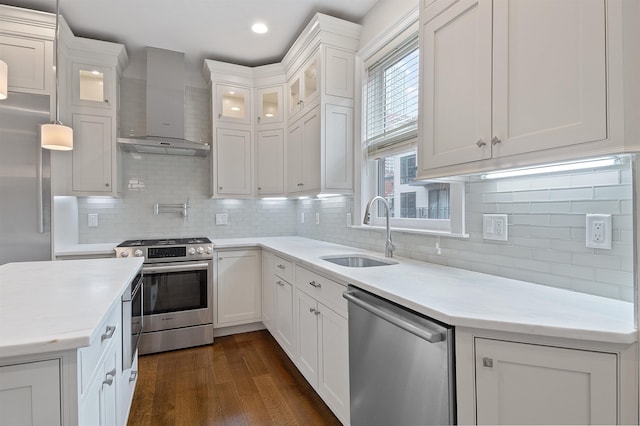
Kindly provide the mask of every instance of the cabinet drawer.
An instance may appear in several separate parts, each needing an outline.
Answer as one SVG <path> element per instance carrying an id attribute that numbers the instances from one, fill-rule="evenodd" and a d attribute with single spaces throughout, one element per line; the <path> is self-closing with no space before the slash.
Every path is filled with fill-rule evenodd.
<path id="1" fill-rule="evenodd" d="M 284 279 L 289 281 L 293 281 L 293 263 L 278 256 L 275 256 L 274 269 L 274 273 L 280 277 Z"/>
<path id="2" fill-rule="evenodd" d="M 310 295 L 329 307 L 342 316 L 347 317 L 347 302 L 342 296 L 346 288 L 344 285 L 304 268 L 296 265 L 296 287 Z"/>
<path id="3" fill-rule="evenodd" d="M 105 351 L 115 340 L 120 338 L 121 334 L 121 319 L 120 314 L 121 310 L 120 305 L 120 300 L 118 300 L 98 327 L 99 334 L 94 338 L 89 347 L 85 347 L 78 350 L 78 358 L 81 389 L 81 393 L 85 392 L 90 381 L 92 375 Z"/>

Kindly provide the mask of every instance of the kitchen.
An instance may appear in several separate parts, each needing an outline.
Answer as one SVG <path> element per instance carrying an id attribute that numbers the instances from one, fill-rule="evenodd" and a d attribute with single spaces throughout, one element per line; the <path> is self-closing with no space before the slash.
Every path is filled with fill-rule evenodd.
<path id="1" fill-rule="evenodd" d="M 465 184 L 464 224 L 467 237 L 454 238 L 443 235 L 393 231 L 396 257 L 443 265 L 570 290 L 569 297 L 584 293 L 629 303 L 635 302 L 634 205 L 633 158 L 625 158 L 621 163 L 586 172 L 580 171 L 494 180 L 470 178 Z M 115 245 L 131 238 L 148 238 L 209 236 L 216 250 L 261 248 L 283 256 L 297 266 L 324 274 L 343 285 L 359 281 L 365 290 L 372 279 L 359 276 L 366 273 L 332 266 L 314 258 L 334 253 L 324 252 L 312 258 L 272 242 L 259 242 L 261 237 L 292 236 L 310 238 L 312 242 L 325 241 L 343 245 L 341 253 L 356 253 L 364 248 L 381 259 L 384 245 L 384 229 L 359 227 L 366 199 L 348 194 L 340 197 L 278 200 L 220 197 L 211 199 L 211 157 L 194 157 L 130 154 L 122 157 L 123 182 L 128 186 L 121 198 L 67 197 L 54 199 L 54 220 L 65 232 L 54 232 L 56 257 L 108 255 Z M 568 344 L 562 338 L 573 338 L 568 347 L 610 352 L 594 342 L 601 341 L 594 333 L 581 335 L 573 328 L 564 335 L 548 334 L 541 317 L 528 331 L 487 328 L 516 334 L 510 335 L 471 332 L 480 324 L 491 323 L 491 318 L 475 317 L 475 322 L 465 324 L 445 307 L 434 308 L 434 299 L 410 306 L 423 314 L 459 326 L 457 337 L 458 423 L 481 422 L 465 412 L 478 403 L 468 380 L 476 373 L 460 368 L 469 341 L 489 339 L 522 341 L 524 332 L 525 342 L 562 347 Z M 384 37 L 379 35 L 388 24 L 418 18 L 418 6 L 408 1 L 404 11 L 391 2 L 379 2 L 363 20 L 360 46 L 369 48 Z M 146 92 L 143 78 L 128 78 L 126 67 L 121 82 L 120 116 L 122 129 L 133 129 L 133 134 L 144 134 L 144 105 L 139 104 Z M 185 135 L 188 140 L 210 140 L 211 124 L 208 117 L 206 127 L 197 118 L 191 123 L 188 118 L 209 110 L 210 88 L 187 85 Z M 585 214 L 613 215 L 613 237 L 612 250 L 585 248 Z M 490 241 L 483 238 L 483 214 L 507 214 L 509 227 L 508 243 Z M 637 421 L 637 396 L 618 400 L 617 423 Z M 154 203 L 190 205 L 186 218 L 179 212 L 153 215 Z M 633 366 L 633 377 L 637 377 L 637 364 L 632 353 L 616 349 L 620 368 Z M 551 162 L 577 156 L 575 146 L 569 150 L 556 149 L 544 162 Z M 406 306 L 406 297 L 380 283 L 377 291 Z M 615 385 L 621 395 L 637 395 L 637 385 L 621 380 Z M 638 116 L 631 97 L 623 109 L 628 117 Z M 627 122 L 622 139 L 627 143 L 637 129 Z M 498 169 L 518 165 L 489 160 L 482 164 Z M 367 174 L 354 173 L 355 189 L 364 184 Z M 624 2 L 629 20 L 638 11 Z M 636 93 L 638 88 L 624 80 L 627 93 Z M 620 2 L 607 2 L 614 17 Z M 98 226 L 89 226 L 89 215 L 96 215 Z M 354 170 L 360 170 L 362 159 L 354 157 Z M 491 283 L 482 284 L 474 274 L 480 288 L 492 289 Z M 471 358 L 465 365 L 472 370 L 477 362 Z M 619 113 L 618 104 L 611 102 L 610 111 Z M 637 336 L 624 342 L 634 348 Z M 623 90 L 611 83 L 610 93 Z M 250 239 L 240 243 L 229 240 L 240 237 Z M 637 68 L 637 58 L 626 65 Z M 392 266 L 382 266 L 376 273 L 384 275 L 384 269 Z M 495 302 L 486 301 L 485 311 Z M 440 316 L 424 309 L 436 309 Z M 630 145 L 623 152 L 634 152 Z M 609 53 L 614 57 L 616 51 L 613 47 Z M 613 133 L 616 122 L 610 122 Z"/>

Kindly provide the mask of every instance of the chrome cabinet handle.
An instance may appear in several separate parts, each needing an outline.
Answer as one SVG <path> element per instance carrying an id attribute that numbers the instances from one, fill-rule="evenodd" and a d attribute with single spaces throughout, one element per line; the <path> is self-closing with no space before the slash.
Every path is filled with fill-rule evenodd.
<path id="1" fill-rule="evenodd" d="M 284 286 L 284 283 L 281 281 L 277 281 L 276 284 L 280 286 Z"/>
<path id="2" fill-rule="evenodd" d="M 129 382 L 132 382 L 136 380 L 138 373 L 137 371 L 133 371 L 133 369 L 129 378 Z"/>
<path id="3" fill-rule="evenodd" d="M 221 118 L 222 116 L 222 115 L 220 112 L 218 115 L 219 120 Z"/>
<path id="4" fill-rule="evenodd" d="M 257 117 L 257 122 L 260 123 L 261 119 L 261 117 Z"/>
<path id="5" fill-rule="evenodd" d="M 492 146 L 494 146 L 502 142 L 501 141 L 501 140 L 495 136 L 494 136 L 491 141 Z"/>
<path id="6" fill-rule="evenodd" d="M 476 145 L 480 148 L 484 147 L 486 144 L 486 143 L 483 139 L 479 139 L 476 143 Z"/>
<path id="7" fill-rule="evenodd" d="M 285 266 L 281 264 L 280 264 L 276 266 L 280 269 L 285 269 Z"/>
<path id="8" fill-rule="evenodd" d="M 310 285 L 316 288 L 321 288 L 321 284 L 319 283 L 314 282 L 316 281 L 313 281 L 309 282 L 309 284 Z"/>
<path id="9" fill-rule="evenodd" d="M 105 378 L 102 383 L 107 385 L 110 386 L 113 384 L 114 378 L 116 373 L 116 369 L 115 368 L 105 374 Z"/>
<path id="10" fill-rule="evenodd" d="M 493 359 L 487 357 L 483 357 L 482 361 L 484 367 L 492 368 L 493 366 Z"/>
<path id="11" fill-rule="evenodd" d="M 104 334 L 102 334 L 101 338 L 101 342 L 108 339 L 112 338 L 115 332 L 116 328 L 115 326 L 107 326 Z"/>
<path id="12" fill-rule="evenodd" d="M 298 183 L 297 186 L 304 186 L 304 184 L 302 183 Z"/>
<path id="13" fill-rule="evenodd" d="M 316 309 L 312 308 L 310 308 L 309 311 L 311 313 L 315 313 L 316 311 Z"/>
<path id="14" fill-rule="evenodd" d="M 314 312 L 316 316 L 320 315 L 321 312 L 320 311 L 316 309 L 317 310 L 313 310 L 316 312 Z"/>

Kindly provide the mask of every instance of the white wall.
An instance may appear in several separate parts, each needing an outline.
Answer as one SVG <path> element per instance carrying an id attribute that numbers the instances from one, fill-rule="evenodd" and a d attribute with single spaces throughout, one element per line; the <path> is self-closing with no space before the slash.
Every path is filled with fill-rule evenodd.
<path id="1" fill-rule="evenodd" d="M 361 24 L 363 24 L 360 41 L 360 47 L 366 46 L 380 36 L 384 32 L 388 31 L 390 23 L 394 23 L 399 21 L 406 15 L 418 7 L 419 0 L 379 0 L 363 18 Z"/>

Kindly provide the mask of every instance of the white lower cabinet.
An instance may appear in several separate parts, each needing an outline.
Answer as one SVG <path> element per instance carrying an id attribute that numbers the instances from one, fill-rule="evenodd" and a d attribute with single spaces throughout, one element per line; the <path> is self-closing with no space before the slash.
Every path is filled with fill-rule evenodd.
<path id="1" fill-rule="evenodd" d="M 214 326 L 227 326 L 251 323 L 261 320 L 261 282 L 262 274 L 260 250 L 230 250 L 217 252 L 216 311 Z"/>
<path id="2" fill-rule="evenodd" d="M 94 373 L 93 377 L 83 395 L 80 405 L 79 425 L 113 426 L 118 425 L 117 410 L 116 411 L 117 397 L 118 376 L 116 366 L 118 354 L 115 345 L 112 344 L 102 362 L 100 362 Z"/>
<path id="3" fill-rule="evenodd" d="M 293 285 L 287 281 L 275 275 L 271 278 L 275 281 L 275 332 L 274 336 L 280 345 L 290 358 L 294 359 L 295 349 L 294 318 L 294 296 Z"/>
<path id="4" fill-rule="evenodd" d="M 469 329 L 456 327 L 456 355 L 457 420 L 459 424 L 638 424 L 637 404 L 638 392 L 636 380 L 638 368 L 637 361 L 637 345 L 613 344 L 484 330 Z"/>
<path id="5" fill-rule="evenodd" d="M 48 426 L 61 425 L 61 396 L 60 359 L 55 359 L 24 363 L 0 367 L 0 408 L 1 418 L 0 423 L 8 425 L 19 425 Z"/>
<path id="6" fill-rule="evenodd" d="M 264 250 L 262 253 L 262 321 L 268 331 L 273 335 L 275 331 L 275 281 L 273 278 L 274 274 L 273 274 L 275 258 L 274 254 Z"/>
<path id="7" fill-rule="evenodd" d="M 130 369 L 119 369 L 118 383 L 118 387 L 117 391 L 118 395 L 118 424 L 123 426 L 127 424 L 129 414 L 133 398 L 133 396 L 138 376 L 138 358 L 136 354 Z"/>
<path id="8" fill-rule="evenodd" d="M 617 424 L 617 356 L 614 354 L 478 338 L 475 342 L 476 354 L 476 384 L 477 424 Z"/>
<path id="9" fill-rule="evenodd" d="M 343 424 L 349 424 L 350 412 L 348 344 L 348 326 L 346 301 L 341 297 L 345 287 L 327 278 L 296 265 L 295 314 L 297 354 L 294 360 L 301 372 Z"/>

